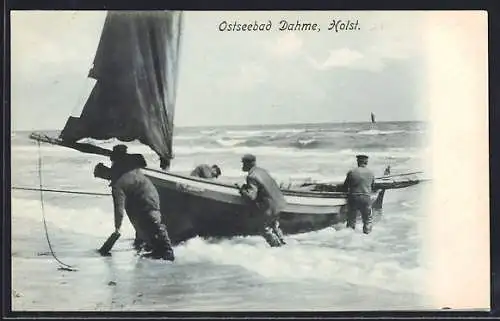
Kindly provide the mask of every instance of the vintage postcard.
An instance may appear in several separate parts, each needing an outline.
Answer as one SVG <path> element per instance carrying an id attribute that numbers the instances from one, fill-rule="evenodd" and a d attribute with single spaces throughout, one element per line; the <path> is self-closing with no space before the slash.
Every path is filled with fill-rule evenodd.
<path id="1" fill-rule="evenodd" d="M 257 311 L 490 310 L 487 13 L 478 11 L 39 11 L 11 11 L 12 310 L 17 311 Z"/>

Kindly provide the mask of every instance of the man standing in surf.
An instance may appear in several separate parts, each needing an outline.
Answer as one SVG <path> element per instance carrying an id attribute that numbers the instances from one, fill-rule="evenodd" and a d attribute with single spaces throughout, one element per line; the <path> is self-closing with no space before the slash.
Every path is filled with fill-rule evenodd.
<path id="1" fill-rule="evenodd" d="M 145 257 L 174 261 L 174 254 L 170 240 L 165 225 L 161 222 L 160 201 L 159 195 L 155 187 L 149 179 L 141 172 L 137 162 L 131 162 L 127 160 L 127 146 L 123 145 L 115 145 L 110 157 L 112 164 L 110 172 L 111 176 L 111 182 L 114 207 L 115 232 L 119 233 L 125 212 L 126 212 L 132 225 L 136 231 L 136 236 L 147 244 L 152 249 L 151 253 L 146 254 Z"/>
<path id="2" fill-rule="evenodd" d="M 283 234 L 279 226 L 279 215 L 286 205 L 286 201 L 277 183 L 270 175 L 267 171 L 256 166 L 256 156 L 249 154 L 242 156 L 242 170 L 248 173 L 246 180 L 246 184 L 239 188 L 240 193 L 245 199 L 251 203 L 253 208 L 258 214 L 262 220 L 262 235 L 271 247 L 278 247 L 287 243 L 284 240 Z"/>
<path id="3" fill-rule="evenodd" d="M 364 155 L 356 155 L 358 167 L 349 171 L 344 182 L 344 189 L 348 194 L 347 228 L 355 229 L 356 224 L 356 220 L 358 209 L 361 213 L 363 224 L 363 233 L 368 234 L 372 231 L 372 211 L 371 207 L 372 203 L 371 198 L 371 194 L 373 190 L 374 180 L 374 175 L 371 170 L 367 168 L 368 160 L 368 156 Z"/>

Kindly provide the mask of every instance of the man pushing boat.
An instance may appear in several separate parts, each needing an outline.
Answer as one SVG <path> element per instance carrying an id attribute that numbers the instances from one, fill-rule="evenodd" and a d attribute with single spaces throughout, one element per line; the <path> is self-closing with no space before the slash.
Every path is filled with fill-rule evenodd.
<path id="1" fill-rule="evenodd" d="M 256 166 L 256 156 L 249 154 L 242 156 L 242 170 L 248 173 L 245 184 L 239 188 L 240 194 L 251 204 L 253 212 L 255 210 L 262 220 L 262 235 L 270 246 L 277 247 L 286 244 L 283 237 L 283 234 L 279 226 L 279 215 L 286 205 L 286 201 L 277 183 L 269 174 L 266 170 Z"/>
<path id="2" fill-rule="evenodd" d="M 161 221 L 160 200 L 158 192 L 153 184 L 141 171 L 137 163 L 129 161 L 126 145 L 115 145 L 110 157 L 112 164 L 110 171 L 110 175 L 114 208 L 115 232 L 119 233 L 125 212 L 126 212 L 131 223 L 136 231 L 136 236 L 145 242 L 147 247 L 153 250 L 144 256 L 156 259 L 174 260 L 174 254 L 169 236 L 167 232 L 166 227 Z M 96 170 L 101 167 L 105 165 L 97 164 Z"/>
<path id="3" fill-rule="evenodd" d="M 219 166 L 215 164 L 211 166 L 206 164 L 200 164 L 191 172 L 190 176 L 194 176 L 197 177 L 210 179 L 213 178 L 218 178 L 221 174 L 221 170 Z"/>

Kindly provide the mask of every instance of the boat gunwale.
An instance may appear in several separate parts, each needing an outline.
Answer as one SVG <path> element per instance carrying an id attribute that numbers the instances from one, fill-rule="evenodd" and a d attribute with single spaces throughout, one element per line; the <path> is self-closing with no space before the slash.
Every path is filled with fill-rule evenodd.
<path id="1" fill-rule="evenodd" d="M 220 186 L 228 188 L 236 189 L 236 186 L 231 184 L 218 181 L 214 181 L 192 176 L 175 173 L 162 171 L 148 167 L 147 167 L 141 169 L 149 171 L 167 176 L 171 176 L 192 181 L 194 182 L 205 183 L 209 185 L 213 185 Z M 282 191 L 285 195 L 302 197 L 325 198 L 347 198 L 347 194 L 343 192 L 330 192 L 308 191 L 295 191 L 286 189 L 282 189 Z"/>

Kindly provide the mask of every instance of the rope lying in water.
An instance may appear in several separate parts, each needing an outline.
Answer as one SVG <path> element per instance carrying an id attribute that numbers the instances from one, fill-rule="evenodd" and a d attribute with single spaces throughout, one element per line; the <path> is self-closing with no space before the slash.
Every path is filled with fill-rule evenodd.
<path id="1" fill-rule="evenodd" d="M 40 148 L 40 143 L 38 140 L 38 168 L 39 180 L 40 200 L 41 202 L 42 214 L 44 226 L 46 238 L 49 246 L 50 251 L 55 260 L 61 265 L 60 269 L 70 271 L 76 271 L 76 269 L 72 266 L 65 263 L 64 263 L 58 259 L 53 250 L 52 245 L 50 241 L 45 215 L 43 194 L 42 173 L 41 167 L 42 169 L 42 160 Z"/>
<path id="2" fill-rule="evenodd" d="M 37 191 L 41 191 L 57 193 L 74 194 L 82 195 L 101 196 L 109 196 L 112 194 L 108 193 L 97 193 L 93 192 L 75 191 L 64 190 L 50 189 L 35 188 L 21 187 L 12 187 L 12 189 L 17 190 Z"/>

